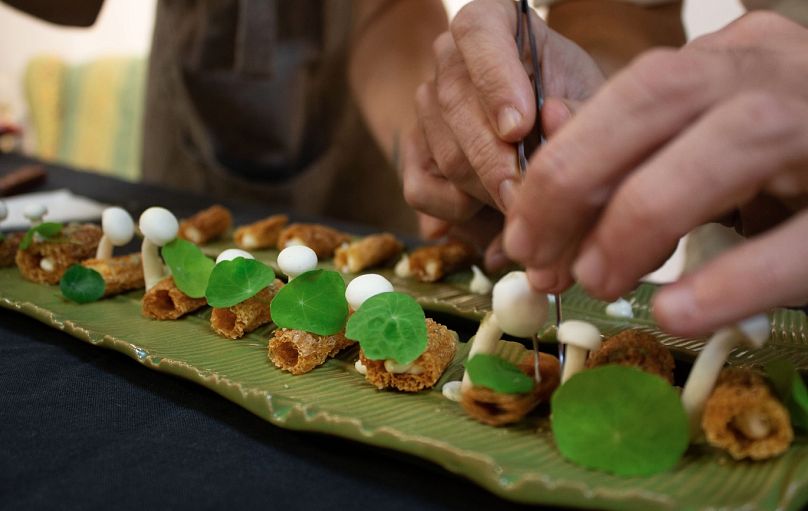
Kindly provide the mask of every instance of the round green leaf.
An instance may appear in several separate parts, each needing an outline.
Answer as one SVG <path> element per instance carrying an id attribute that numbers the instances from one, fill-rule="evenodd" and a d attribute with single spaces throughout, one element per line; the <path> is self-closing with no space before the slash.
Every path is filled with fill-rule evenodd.
<path id="1" fill-rule="evenodd" d="M 515 365 L 499 357 L 486 354 L 477 354 L 466 362 L 465 366 L 473 385 L 484 387 L 500 393 L 513 394 L 521 394 L 531 392 L 534 386 L 533 379 L 524 373 Z"/>
<path id="2" fill-rule="evenodd" d="M 233 260 L 221 262 L 214 267 L 210 274 L 205 295 L 209 305 L 216 308 L 225 308 L 238 304 L 252 297 L 272 283 L 275 278 L 274 271 L 266 265 L 256 260 L 239 257 Z"/>
<path id="3" fill-rule="evenodd" d="M 317 269 L 302 274 L 296 277 L 280 290 L 271 303 L 271 314 L 273 322 L 280 327 L 310 332 L 319 335 L 333 335 L 343 330 L 348 312 L 348 306 L 345 296 L 345 283 L 339 272 Z"/>
<path id="4" fill-rule="evenodd" d="M 213 260 L 204 255 L 197 245 L 183 239 L 177 238 L 162 248 L 162 256 L 170 269 L 176 285 L 183 293 L 193 298 L 201 298 L 205 296 L 209 278 L 215 264 Z"/>
<path id="5" fill-rule="evenodd" d="M 552 399 L 552 429 L 556 443 L 561 453 L 570 460 L 586 467 L 624 476 L 643 476 L 665 471 L 674 467 L 686 450 L 689 442 L 688 421 L 679 396 L 672 386 L 661 378 L 632 367 L 607 365 L 578 373 L 557 390 Z"/>
<path id="6" fill-rule="evenodd" d="M 428 340 L 424 312 L 420 305 L 409 295 L 396 292 L 386 292 L 374 296 L 365 301 L 349 320 L 346 329 L 346 337 L 359 342 L 367 358 L 371 360 L 382 360 L 391 359 L 400 364 L 408 364 L 417 359 L 426 349 Z"/>
<path id="7" fill-rule="evenodd" d="M 52 222 L 44 222 L 30 229 L 29 229 L 21 240 L 19 248 L 22 250 L 27 250 L 33 241 L 35 233 L 43 238 L 48 239 L 52 238 L 60 234 L 64 224 Z"/>
<path id="8" fill-rule="evenodd" d="M 103 297 L 105 290 L 105 282 L 102 276 L 95 270 L 77 264 L 70 267 L 63 275 L 60 281 L 60 289 L 64 297 L 72 301 L 82 304 L 96 301 Z"/>

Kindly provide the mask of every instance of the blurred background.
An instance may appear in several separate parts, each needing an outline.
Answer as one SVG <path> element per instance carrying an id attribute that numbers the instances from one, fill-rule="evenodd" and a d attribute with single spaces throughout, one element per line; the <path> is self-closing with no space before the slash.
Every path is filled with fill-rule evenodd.
<path id="1" fill-rule="evenodd" d="M 43 159 L 110 174 L 136 181 L 140 174 L 140 152 L 146 61 L 151 41 L 156 0 L 107 0 L 95 25 L 88 29 L 59 27 L 28 16 L 0 3 L 0 151 L 20 150 Z M 684 20 L 690 38 L 718 29 L 741 14 L 743 10 L 737 0 L 687 1 Z M 443 0 L 451 17 L 465 4 L 467 0 Z"/>

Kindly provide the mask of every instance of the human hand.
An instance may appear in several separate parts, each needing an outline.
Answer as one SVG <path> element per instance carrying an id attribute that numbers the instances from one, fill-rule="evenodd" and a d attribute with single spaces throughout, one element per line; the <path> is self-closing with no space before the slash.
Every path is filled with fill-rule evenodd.
<path id="1" fill-rule="evenodd" d="M 451 23 L 451 31 L 440 36 L 433 46 L 437 64 L 435 80 L 421 85 L 416 95 L 421 140 L 416 151 L 424 157 L 412 159 L 403 168 L 404 195 L 411 205 L 422 212 L 457 226 L 471 225 L 486 205 L 504 212 L 512 195 L 515 180 L 519 179 L 514 143 L 529 133 L 535 121 L 535 103 L 526 64 L 530 54 L 520 55 L 515 45 L 516 9 L 512 0 L 478 0 L 465 6 Z M 533 29 L 537 39 L 547 100 L 541 113 L 545 132 L 550 135 L 569 117 L 577 102 L 589 96 L 603 81 L 602 75 L 593 61 L 577 46 L 551 30 L 531 11 Z"/>
<path id="2" fill-rule="evenodd" d="M 804 209 L 808 188 L 808 53 L 808 30 L 772 13 L 752 13 L 716 33 L 696 40 L 679 51 L 658 50 L 647 53 L 610 81 L 534 156 L 509 214 L 505 237 L 506 253 L 529 268 L 531 283 L 539 290 L 556 291 L 569 285 L 571 272 L 593 296 L 611 300 L 630 290 L 641 276 L 658 266 L 683 234 L 706 222 L 769 194 L 794 213 L 790 219 L 714 259 L 699 270 L 660 291 L 653 302 L 656 319 L 669 332 L 686 335 L 701 334 L 767 308 L 808 299 L 808 267 L 803 259 L 808 252 L 808 210 Z"/>

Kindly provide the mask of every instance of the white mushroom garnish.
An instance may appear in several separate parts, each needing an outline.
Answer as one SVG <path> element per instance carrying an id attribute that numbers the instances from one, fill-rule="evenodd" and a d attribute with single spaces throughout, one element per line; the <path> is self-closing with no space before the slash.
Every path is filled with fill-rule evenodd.
<path id="1" fill-rule="evenodd" d="M 558 329 L 557 336 L 558 342 L 565 345 L 564 361 L 561 382 L 562 384 L 575 374 L 583 370 L 586 360 L 589 351 L 594 351 L 598 349 L 601 343 L 601 334 L 597 327 L 588 322 L 577 320 L 569 320 L 561 323 Z"/>
<path id="2" fill-rule="evenodd" d="M 317 266 L 318 260 L 316 253 L 310 248 L 304 245 L 295 245 L 289 246 L 287 243 L 287 247 L 280 252 L 277 259 L 277 264 L 281 271 L 289 277 L 289 281 L 298 276 L 308 271 L 314 270 Z"/>
<path id="3" fill-rule="evenodd" d="M 103 235 L 99 243 L 96 254 L 96 259 L 108 259 L 112 257 L 113 247 L 125 245 L 131 241 L 135 233 L 134 223 L 132 218 L 127 211 L 119 207 L 111 207 L 105 209 L 102 214 L 102 225 Z"/>
<path id="4" fill-rule="evenodd" d="M 548 312 L 548 303 L 546 295 L 535 292 L 531 289 L 525 272 L 521 271 L 515 271 L 509 273 L 500 279 L 493 287 L 492 305 L 493 311 L 484 318 L 479 327 L 469 352 L 469 359 L 479 353 L 488 354 L 493 353 L 497 343 L 504 332 L 519 337 L 533 337 L 539 330 L 546 320 Z M 471 385 L 467 370 L 463 376 L 462 391 L 466 391 Z"/>
<path id="5" fill-rule="evenodd" d="M 682 403 L 690 421 L 691 437 L 697 437 L 701 430 L 701 420 L 706 402 L 714 387 L 720 372 L 732 349 L 738 346 L 745 346 L 755 349 L 761 348 L 769 338 L 771 328 L 768 317 L 764 314 L 760 314 L 739 322 L 735 325 L 722 328 L 709 339 L 694 363 L 682 393 Z"/>
<path id="6" fill-rule="evenodd" d="M 478 266 L 472 264 L 473 277 L 469 285 L 469 288 L 472 293 L 481 294 L 486 294 L 492 291 L 493 285 L 491 281 L 482 271 Z"/>
<path id="7" fill-rule="evenodd" d="M 45 205 L 38 203 L 35 203 L 26 205 L 23 211 L 23 216 L 31 222 L 32 227 L 35 227 L 42 223 L 44 216 L 48 213 L 48 209 Z"/>
<path id="8" fill-rule="evenodd" d="M 376 274 L 364 274 L 355 278 L 347 285 L 345 293 L 346 299 L 352 310 L 357 311 L 366 300 L 378 294 L 394 291 L 393 285 L 383 276 Z"/>
<path id="9" fill-rule="evenodd" d="M 237 258 L 254 259 L 254 256 L 248 252 L 244 250 L 238 249 L 226 249 L 220 253 L 216 259 L 216 265 L 223 261 L 229 261 L 233 260 Z"/>
<path id="10" fill-rule="evenodd" d="M 159 254 L 159 248 L 175 239 L 179 228 L 178 222 L 175 216 L 165 208 L 157 207 L 151 207 L 143 212 L 139 220 L 139 228 L 144 237 L 141 252 L 145 284 L 147 291 L 163 278 L 163 264 Z"/>
<path id="11" fill-rule="evenodd" d="M 619 298 L 619 299 L 607 305 L 605 311 L 608 316 L 618 318 L 633 318 L 633 309 L 631 303 L 623 298 Z"/>

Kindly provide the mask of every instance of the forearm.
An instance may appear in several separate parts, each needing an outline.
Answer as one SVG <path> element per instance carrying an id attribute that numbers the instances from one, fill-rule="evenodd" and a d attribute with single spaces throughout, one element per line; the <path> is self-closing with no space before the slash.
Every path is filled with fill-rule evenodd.
<path id="1" fill-rule="evenodd" d="M 88 27 L 94 23 L 101 8 L 104 0 L 72 0 L 68 2 L 49 0 L 2 0 L 3 2 L 28 14 L 52 23 L 69 26 Z"/>
<path id="2" fill-rule="evenodd" d="M 575 42 L 589 53 L 607 76 L 620 69 L 635 56 L 647 49 L 657 46 L 681 46 L 687 41 L 681 18 L 681 1 L 655 6 L 640 6 L 628 2 L 609 0 L 568 0 L 550 6 L 547 23 L 554 29 Z"/>
<path id="3" fill-rule="evenodd" d="M 373 136 L 388 158 L 392 161 L 396 145 L 396 139 L 415 123 L 414 97 L 416 88 L 435 72 L 431 48 L 432 43 L 439 34 L 447 29 L 447 18 L 441 0 L 355 0 L 354 5 L 354 34 L 349 67 L 350 84 L 358 105 Z M 385 7 L 385 2 L 393 2 Z"/>

